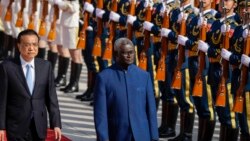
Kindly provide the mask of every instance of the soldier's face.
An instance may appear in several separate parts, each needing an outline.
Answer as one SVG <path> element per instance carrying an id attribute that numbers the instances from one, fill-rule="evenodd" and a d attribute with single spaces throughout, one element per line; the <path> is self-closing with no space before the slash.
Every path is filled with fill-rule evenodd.
<path id="1" fill-rule="evenodd" d="M 202 0 L 203 4 L 203 6 L 204 8 L 209 7 L 210 7 L 212 2 L 214 1 L 212 0 Z"/>
<path id="2" fill-rule="evenodd" d="M 121 65 L 125 65 L 126 66 L 131 64 L 134 63 L 135 54 L 135 50 L 134 47 L 129 44 L 125 44 L 127 45 L 123 45 L 121 46 L 119 51 L 118 52 L 118 61 Z"/>
<path id="3" fill-rule="evenodd" d="M 246 8 L 245 4 L 239 6 L 239 11 L 240 17 L 244 20 L 245 17 L 247 21 L 248 20 L 250 19 L 250 13 L 249 15 L 250 11 L 250 6 L 247 6 Z M 246 13 L 247 15 L 245 15 Z M 247 13 L 248 13 L 249 14 L 247 14 Z"/>
<path id="4" fill-rule="evenodd" d="M 227 14 L 228 12 L 232 12 L 234 9 L 234 7 L 235 9 L 237 5 L 234 0 L 224 0 L 224 6 L 226 9 Z"/>

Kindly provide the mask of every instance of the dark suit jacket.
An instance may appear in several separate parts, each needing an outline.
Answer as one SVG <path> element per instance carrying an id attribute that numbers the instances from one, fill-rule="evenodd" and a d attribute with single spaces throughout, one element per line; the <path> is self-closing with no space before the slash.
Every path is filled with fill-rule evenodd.
<path id="1" fill-rule="evenodd" d="M 51 128 L 57 127 L 61 128 L 61 120 L 56 91 L 54 83 L 54 78 L 51 66 L 49 62 L 41 59 L 36 58 L 34 61 L 35 69 L 35 81 L 34 90 L 32 96 L 31 95 L 28 88 L 19 57 L 18 59 L 7 60 L 0 64 L 0 129 L 6 129 L 8 137 L 17 137 L 22 136 L 26 133 L 29 126 L 30 121 L 32 116 L 34 119 L 39 138 L 46 138 L 47 120 L 47 110 L 48 110 Z"/>
<path id="2" fill-rule="evenodd" d="M 127 71 L 122 70 L 117 64 L 112 65 L 112 66 L 98 74 L 94 94 L 95 94 L 94 109 L 94 118 L 98 141 L 130 141 L 132 136 L 135 141 L 145 141 L 158 140 L 158 135 L 157 120 L 155 100 L 153 92 L 152 83 L 149 73 L 142 70 L 133 64 L 129 66 Z"/>

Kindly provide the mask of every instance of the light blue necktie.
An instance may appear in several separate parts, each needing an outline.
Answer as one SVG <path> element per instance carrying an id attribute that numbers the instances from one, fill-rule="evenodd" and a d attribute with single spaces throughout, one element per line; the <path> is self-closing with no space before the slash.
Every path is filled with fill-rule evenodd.
<path id="1" fill-rule="evenodd" d="M 27 70 L 26 75 L 26 80 L 31 94 L 32 96 L 33 88 L 34 86 L 32 85 L 34 85 L 33 81 L 32 70 L 31 72 L 32 67 L 31 69 L 32 66 L 29 64 L 27 64 L 26 67 Z"/>

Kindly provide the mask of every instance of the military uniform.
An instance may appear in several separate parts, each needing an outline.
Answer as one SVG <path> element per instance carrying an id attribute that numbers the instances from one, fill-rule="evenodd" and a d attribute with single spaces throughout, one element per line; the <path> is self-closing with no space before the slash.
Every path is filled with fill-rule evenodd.
<path id="1" fill-rule="evenodd" d="M 86 30 L 86 46 L 84 50 L 82 50 L 83 57 L 87 68 L 88 73 L 87 76 L 87 90 L 81 95 L 76 96 L 76 98 L 81 100 L 84 101 L 89 101 L 93 100 L 93 93 L 94 81 L 97 71 L 98 73 L 97 64 L 95 64 L 96 57 L 92 56 L 92 52 L 94 45 L 94 39 L 96 35 L 95 28 L 96 30 L 96 22 L 94 18 L 95 14 L 93 10 L 93 13 L 90 13 L 88 21 L 84 21 L 84 22 L 88 22 L 88 26 Z M 90 4 L 94 7 L 96 6 L 96 3 L 94 2 Z"/>
<path id="2" fill-rule="evenodd" d="M 248 18 L 244 17 L 245 16 L 244 14 L 241 18 L 246 21 L 245 25 L 243 24 L 236 27 L 230 41 L 231 46 L 230 50 L 232 54 L 230 56 L 229 61 L 233 69 L 232 74 L 231 83 L 232 81 L 232 87 L 231 92 L 235 95 L 240 84 L 242 80 L 240 79 L 245 79 L 242 77 L 247 77 L 247 82 L 243 96 L 244 98 L 243 107 L 243 111 L 242 113 L 238 113 L 239 125 L 241 134 L 240 136 L 240 140 L 242 141 L 246 141 L 250 140 L 250 125 L 249 121 L 250 117 L 248 114 L 250 109 L 250 92 L 249 94 L 250 88 L 250 78 L 249 71 L 246 75 L 248 76 L 241 76 L 240 78 L 241 72 L 239 65 L 240 63 L 244 64 L 243 60 L 240 58 L 244 58 L 245 55 L 247 56 L 248 54 L 242 55 L 246 49 L 246 44 L 247 35 L 249 31 L 249 25 L 250 27 L 249 20 L 247 24 L 247 22 Z M 248 8 L 250 7 L 250 3 L 249 0 L 246 7 L 246 1 L 242 0 L 239 0 L 238 6 L 242 9 Z M 249 64 L 246 65 L 249 67 Z"/>
<path id="3" fill-rule="evenodd" d="M 63 45 L 62 40 L 63 40 L 62 31 L 61 17 L 62 13 L 62 8 L 59 7 L 59 16 L 57 21 L 56 22 L 56 39 L 50 44 L 56 44 L 59 52 L 58 57 L 58 68 L 57 77 L 55 79 L 55 83 L 56 87 L 66 86 L 67 82 L 66 76 L 70 61 L 70 57 L 60 53 L 60 50 L 63 50 L 62 45 Z M 56 54 L 51 52 L 53 51 L 49 52 L 48 53 L 48 59 L 49 61 L 53 61 L 53 58 L 57 57 L 55 55 Z M 54 11 L 54 9 L 52 9 L 50 15 L 51 13 L 51 16 Z M 56 3 L 54 0 L 54 4 L 58 5 L 60 3 Z M 55 56 L 56 57 L 53 57 L 51 56 Z"/>
<path id="4" fill-rule="evenodd" d="M 154 78 L 155 74 L 155 70 L 154 53 L 153 54 L 154 50 L 151 40 L 152 39 L 148 39 L 144 38 L 143 30 L 143 24 L 145 20 L 146 16 L 146 11 L 148 6 L 147 3 L 148 3 L 151 5 L 153 4 L 149 2 L 143 1 L 138 1 L 136 5 L 135 14 L 136 18 L 132 24 L 133 24 L 133 29 L 135 29 L 134 33 L 135 37 L 135 40 L 137 48 L 137 58 L 139 58 L 142 51 L 145 50 L 144 41 L 146 40 L 150 40 L 149 46 L 145 53 L 146 53 L 147 60 L 146 65 L 147 63 L 146 69 L 150 74 L 154 90 L 155 97 L 157 102 L 156 103 L 158 108 L 159 98 L 159 92 L 158 83 Z"/>
<path id="5" fill-rule="evenodd" d="M 229 59 L 229 61 L 232 67 L 232 79 L 231 77 L 232 86 L 231 91 L 234 96 L 236 96 L 237 89 L 239 88 L 241 71 L 240 68 L 241 54 L 242 56 L 243 52 L 245 46 L 244 37 L 242 36 L 244 31 L 247 27 L 246 25 L 242 25 L 236 27 L 233 35 L 230 41 L 231 46 L 231 50 L 232 54 Z M 244 95 L 245 98 L 244 107 L 243 113 L 239 113 L 238 116 L 241 135 L 241 137 L 242 141 L 245 141 L 250 139 L 249 129 L 250 125 L 248 122 L 247 122 L 250 117 L 247 114 L 247 110 L 249 110 L 249 87 L 249 83 L 248 81 L 246 88 L 246 92 Z M 249 82 L 249 77 L 248 80 Z"/>
<path id="6" fill-rule="evenodd" d="M 221 29 L 224 22 L 225 18 L 221 18 L 221 19 L 214 22 L 213 22 L 212 26 L 208 32 L 207 34 L 207 38 L 206 42 L 208 43 L 209 47 L 207 51 L 207 54 L 209 58 L 208 79 L 208 83 L 210 86 L 214 102 L 216 101 L 216 96 L 218 91 L 221 78 L 222 69 L 220 61 L 222 44 L 222 34 Z M 217 106 L 216 109 L 221 125 L 220 135 L 220 139 L 225 140 L 237 140 L 238 132 L 238 127 L 237 123 L 236 114 L 230 109 L 232 109 L 233 99 L 233 94 L 231 91 L 231 83 L 230 78 L 230 74 L 228 80 L 226 80 L 226 90 L 227 95 L 226 98 L 226 107 Z M 238 17 L 236 14 L 232 14 L 234 15 L 227 16 L 225 23 L 231 27 L 230 33 L 233 33 L 234 30 L 238 24 Z"/>
<path id="7" fill-rule="evenodd" d="M 58 5 L 60 9 L 62 9 L 61 23 L 62 27 L 62 32 L 63 38 L 62 42 L 63 44 L 63 48 L 69 49 L 70 54 L 72 59 L 71 63 L 71 67 L 70 80 L 66 87 L 59 89 L 62 91 L 66 93 L 78 92 L 79 90 L 79 80 L 82 68 L 82 59 L 81 50 L 77 48 L 78 37 L 79 27 L 79 22 L 80 16 L 79 18 L 80 6 L 79 1 L 73 0 L 75 1 L 71 1 L 65 0 L 64 1 L 60 1 Z"/>
<path id="8" fill-rule="evenodd" d="M 181 80 L 182 82 L 181 88 L 180 90 L 174 89 L 176 95 L 175 96 L 178 102 L 178 104 L 181 110 L 181 130 L 179 135 L 175 138 L 170 140 L 174 141 L 181 140 L 192 140 L 192 134 L 194 119 L 194 115 L 195 115 L 193 102 L 191 94 L 191 89 L 189 81 L 192 76 L 189 75 L 189 69 L 195 69 L 194 66 L 189 66 L 188 58 L 189 57 L 185 55 L 184 64 L 183 62 L 181 70 L 182 76 Z M 194 9 L 191 5 L 192 4 L 188 4 L 184 6 L 179 8 L 174 9 L 170 14 L 170 27 L 171 29 L 167 36 L 170 41 L 171 45 L 169 45 L 169 50 L 171 49 L 174 51 L 171 51 L 173 59 L 174 58 L 176 58 L 178 52 L 176 49 L 177 39 L 180 29 L 180 24 L 176 21 L 178 21 L 180 15 L 178 15 L 184 13 L 182 14 L 188 15 L 186 21 L 186 25 L 187 27 L 194 16 L 195 16 Z M 174 69 L 172 73 L 175 71 Z"/>
<path id="9" fill-rule="evenodd" d="M 203 141 L 208 140 L 212 140 L 214 130 L 215 126 L 216 117 L 215 116 L 215 111 L 210 87 L 207 84 L 207 75 L 208 63 L 208 59 L 209 58 L 205 57 L 205 67 L 201 75 L 203 84 L 202 87 L 202 97 L 199 97 L 193 96 L 194 103 L 199 117 L 199 123 L 198 140 Z M 186 49 L 190 52 L 188 53 L 189 57 L 188 59 L 189 65 L 189 71 L 190 79 L 191 93 L 193 93 L 194 84 L 198 69 L 198 54 L 197 49 L 198 51 L 198 46 L 197 42 L 201 33 L 200 32 L 200 25 L 198 24 L 204 24 L 202 23 L 198 23 L 201 22 L 201 18 L 205 18 L 207 23 L 206 24 L 206 29 L 210 30 L 209 29 L 214 21 L 218 18 L 220 18 L 220 14 L 216 11 L 212 9 L 207 9 L 209 10 L 201 11 L 200 10 L 200 14 L 202 12 L 202 17 L 200 17 L 201 15 L 199 15 L 193 18 L 190 23 L 187 27 L 187 35 L 188 39 L 185 41 L 185 45 Z"/>
<path id="10" fill-rule="evenodd" d="M 176 125 L 177 118 L 178 112 L 178 107 L 177 102 L 174 98 L 174 92 L 171 87 L 172 73 L 170 72 L 174 69 L 173 62 L 174 62 L 171 54 L 169 50 L 165 59 L 166 66 L 166 70 L 165 75 L 166 76 L 165 81 L 158 81 L 154 79 L 154 84 L 159 84 L 157 89 L 155 85 L 155 92 L 158 93 L 160 89 L 161 94 L 162 104 L 162 118 L 161 125 L 159 128 L 159 136 L 164 138 L 173 137 L 176 135 L 175 129 Z M 153 25 L 151 28 L 151 33 L 153 33 L 153 37 L 152 42 L 153 40 L 152 53 L 152 65 L 155 66 L 152 70 L 152 76 L 156 77 L 156 70 L 161 66 L 158 66 L 158 62 L 160 61 L 161 55 L 161 50 L 162 45 L 161 40 L 160 31 L 162 27 L 164 15 L 166 10 L 169 10 L 175 8 L 174 5 L 175 7 L 174 1 L 168 1 L 167 3 L 161 2 L 155 3 L 153 7 L 152 17 L 151 21 Z M 165 4 L 167 4 L 169 9 L 165 9 Z M 156 94 L 157 97 L 160 94 Z"/>

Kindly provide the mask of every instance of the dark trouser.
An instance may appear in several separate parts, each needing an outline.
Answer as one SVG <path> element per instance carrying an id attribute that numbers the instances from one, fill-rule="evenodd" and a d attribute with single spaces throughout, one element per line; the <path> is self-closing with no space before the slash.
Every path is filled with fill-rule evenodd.
<path id="1" fill-rule="evenodd" d="M 45 139 L 41 139 L 38 135 L 36 129 L 34 119 L 31 119 L 30 125 L 28 131 L 24 134 L 25 135 L 21 137 L 17 137 L 9 136 L 7 133 L 7 137 L 8 141 L 45 141 Z"/>

